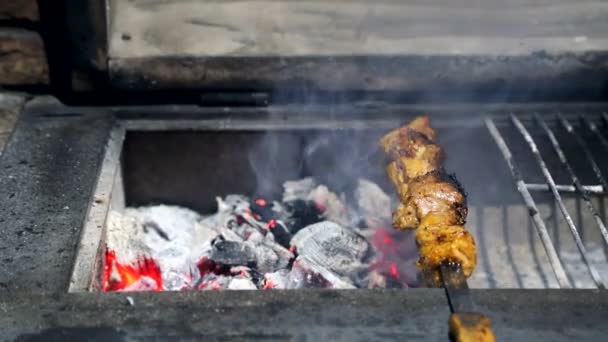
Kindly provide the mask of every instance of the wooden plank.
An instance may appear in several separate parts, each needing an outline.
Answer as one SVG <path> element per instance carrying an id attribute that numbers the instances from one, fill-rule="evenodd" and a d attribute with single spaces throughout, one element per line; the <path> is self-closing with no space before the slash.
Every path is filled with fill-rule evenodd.
<path id="1" fill-rule="evenodd" d="M 314 56 L 389 55 L 527 55 L 537 51 L 555 53 L 597 50 L 608 50 L 608 1 L 579 0 L 575 2 L 563 0 L 518 0 L 505 2 L 501 0 L 456 0 L 447 2 L 436 0 L 397 1 L 393 0 L 371 1 L 344 0 L 322 1 L 312 0 L 298 1 L 244 0 L 239 1 L 135 0 L 131 1 L 111 0 L 110 58 L 130 58 L 172 56 Z"/>
<path id="2" fill-rule="evenodd" d="M 0 20 L 20 20 L 39 21 L 39 9 L 38 4 L 36 0 L 2 0 L 0 3 Z"/>
<path id="3" fill-rule="evenodd" d="M 43 43 L 42 39 L 36 32 L 20 29 L 6 29 L 0 29 L 0 85 L 37 85 L 49 83 L 49 70 Z"/>

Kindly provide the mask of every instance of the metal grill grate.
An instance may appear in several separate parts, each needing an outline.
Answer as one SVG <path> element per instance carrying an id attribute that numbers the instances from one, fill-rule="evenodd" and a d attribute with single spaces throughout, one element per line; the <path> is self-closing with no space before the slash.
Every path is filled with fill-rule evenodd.
<path id="1" fill-rule="evenodd" d="M 572 280 L 568 276 L 551 235 L 540 213 L 532 192 L 549 190 L 567 225 L 587 271 L 597 288 L 605 288 L 606 284 L 591 257 L 581 235 L 581 231 L 575 222 L 564 201 L 564 195 L 574 195 L 584 203 L 587 211 L 592 217 L 606 247 L 608 243 L 608 231 L 600 213 L 592 201 L 592 196 L 604 196 L 608 188 L 608 184 L 597 159 L 597 151 L 608 155 L 608 143 L 602 131 L 608 123 L 608 116 L 605 112 L 600 115 L 576 115 L 567 117 L 558 112 L 553 115 L 519 115 L 511 113 L 508 121 L 526 144 L 542 174 L 544 183 L 526 182 L 527 176 L 515 159 L 511 149 L 504 136 L 497 126 L 495 117 L 485 117 L 485 124 L 507 163 L 512 176 L 533 221 L 557 281 L 561 288 L 573 288 Z M 590 169 L 597 184 L 584 184 L 572 165 L 578 164 L 571 161 L 573 152 L 566 153 L 564 145 L 573 146 L 575 155 L 582 156 Z M 551 172 L 546 160 L 549 152 L 557 156 L 558 162 Z M 570 184 L 558 184 L 554 172 L 559 168 L 566 176 L 563 181 Z M 549 141 L 548 150 L 540 151 L 538 141 L 541 138 Z M 598 143 L 592 145 L 583 137 L 584 133 L 594 137 Z M 562 136 L 558 139 L 557 130 L 561 130 Z M 533 129 L 537 134 L 531 134 Z"/>

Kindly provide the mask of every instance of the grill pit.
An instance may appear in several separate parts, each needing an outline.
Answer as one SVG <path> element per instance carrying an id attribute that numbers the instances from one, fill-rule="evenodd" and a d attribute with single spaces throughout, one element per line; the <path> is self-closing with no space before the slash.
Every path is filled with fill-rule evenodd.
<path id="1" fill-rule="evenodd" d="M 390 195 L 391 191 L 384 173 L 382 157 L 377 150 L 377 137 L 408 120 L 390 116 L 375 120 L 343 119 L 305 122 L 293 117 L 283 120 L 233 120 L 228 124 L 221 120 L 181 121 L 158 121 L 128 120 L 114 130 L 97 188 L 97 195 L 108 199 L 90 207 L 88 224 L 106 226 L 108 212 L 122 210 L 126 207 L 159 204 L 179 205 L 192 209 L 205 216 L 218 210 L 215 197 L 239 193 L 254 198 L 279 199 L 283 196 L 282 184 L 286 181 L 309 177 L 356 202 L 358 179 L 369 179 Z M 492 118 L 509 146 L 531 193 L 570 282 L 575 287 L 598 287 L 586 267 L 558 208 L 527 144 L 506 113 L 500 112 L 489 115 L 471 115 L 465 119 L 439 115 L 431 117 L 438 132 L 438 142 L 445 147 L 448 158 L 445 169 L 455 173 L 467 192 L 470 211 L 467 227 L 476 237 L 480 262 L 468 285 L 474 288 L 551 288 L 560 286 L 530 215 L 531 211 L 523 203 L 501 153 L 483 118 Z M 564 204 L 573 219 L 590 260 L 602 278 L 606 278 L 607 265 L 600 234 L 581 197 L 577 194 L 544 132 L 531 115 L 517 115 L 533 136 L 550 171 L 554 174 Z M 71 291 L 99 290 L 106 237 L 105 230 L 93 234 L 85 229 L 81 246 L 72 278 Z M 540 113 L 555 132 L 582 183 L 592 191 L 590 201 L 602 218 L 606 210 L 601 185 L 592 169 L 587 166 L 576 140 L 561 124 L 553 110 Z M 410 285 L 417 286 L 412 238 L 401 233 L 405 248 L 387 259 L 398 260 L 401 265 L 398 273 L 405 274 Z M 587 121 L 599 127 L 606 127 L 601 114 L 568 113 L 564 115 L 588 141 L 598 140 L 598 135 L 587 127 Z M 593 156 L 602 156 L 601 144 L 591 144 Z M 387 234 L 389 239 L 396 238 L 391 230 L 378 229 L 378 235 Z M 388 286 L 385 279 L 377 278 L 378 286 Z M 602 157 L 596 161 L 605 167 Z"/>

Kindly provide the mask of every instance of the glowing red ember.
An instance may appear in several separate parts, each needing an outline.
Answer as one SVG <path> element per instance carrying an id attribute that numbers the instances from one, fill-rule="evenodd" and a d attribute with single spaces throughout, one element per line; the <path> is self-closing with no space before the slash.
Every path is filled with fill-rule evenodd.
<path id="1" fill-rule="evenodd" d="M 277 286 L 273 281 L 269 279 L 265 279 L 264 282 L 263 289 L 272 289 L 276 287 Z"/>
<path id="2" fill-rule="evenodd" d="M 390 272 L 391 276 L 392 276 L 397 279 L 401 279 L 401 277 L 396 264 L 393 263 L 389 265 Z"/>
<path id="3" fill-rule="evenodd" d="M 272 219 L 268 221 L 268 227 L 269 229 L 273 229 L 276 228 L 277 223 L 275 219 Z"/>
<path id="4" fill-rule="evenodd" d="M 260 199 L 255 200 L 255 203 L 258 205 L 263 207 L 267 205 L 267 201 L 263 199 L 260 198 Z"/>
<path id="5" fill-rule="evenodd" d="M 386 277 L 395 281 L 403 286 L 407 287 L 415 284 L 416 282 L 412 275 L 407 272 L 408 264 L 412 264 L 416 256 L 416 247 L 407 235 L 412 233 L 405 232 L 387 228 L 377 227 L 371 239 L 371 242 L 380 254 L 380 258 L 370 267 Z"/>
<path id="6" fill-rule="evenodd" d="M 139 259 L 136 265 L 123 265 L 118 262 L 114 251 L 106 250 L 105 257 L 105 261 L 103 279 L 103 291 L 117 291 L 125 289 L 146 277 L 154 281 L 155 285 L 154 291 L 163 291 L 163 286 L 161 272 L 159 267 L 154 260 L 147 258 Z"/>

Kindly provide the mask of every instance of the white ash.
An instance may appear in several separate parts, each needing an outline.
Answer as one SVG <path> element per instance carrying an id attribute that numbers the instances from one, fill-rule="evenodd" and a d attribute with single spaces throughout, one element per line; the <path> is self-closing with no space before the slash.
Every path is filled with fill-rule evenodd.
<path id="1" fill-rule="evenodd" d="M 366 226 L 371 228 L 384 227 L 390 227 L 392 218 L 391 208 L 391 198 L 376 184 L 368 180 L 363 179 L 359 179 L 357 187 L 355 191 L 355 197 L 361 214 L 366 222 Z"/>
<path id="2" fill-rule="evenodd" d="M 233 290 L 256 290 L 257 288 L 255 284 L 250 280 L 252 279 L 244 278 L 233 278 L 228 286 L 228 289 Z"/>

